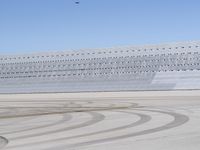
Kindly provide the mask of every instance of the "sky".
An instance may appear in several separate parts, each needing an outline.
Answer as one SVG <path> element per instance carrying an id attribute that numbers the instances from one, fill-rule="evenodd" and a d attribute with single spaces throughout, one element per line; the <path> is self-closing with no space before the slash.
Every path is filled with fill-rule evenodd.
<path id="1" fill-rule="evenodd" d="M 52 51 L 95 48 L 103 48 L 125 46 L 156 44 L 174 42 L 191 41 L 200 40 L 200 0 L 79 0 L 79 5 L 75 4 L 75 0 L 0 0 L 0 55 L 5 54 L 10 54 L 31 52 Z"/>

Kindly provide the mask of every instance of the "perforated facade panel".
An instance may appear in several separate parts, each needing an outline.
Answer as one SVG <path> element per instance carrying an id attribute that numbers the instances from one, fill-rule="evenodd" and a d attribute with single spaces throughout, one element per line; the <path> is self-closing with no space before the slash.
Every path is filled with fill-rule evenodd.
<path id="1" fill-rule="evenodd" d="M 58 52 L 33 54 L 6 56 L 0 56 L 0 93 L 26 93 L 49 92 L 72 92 L 95 91 L 116 91 L 139 90 L 165 90 L 188 89 L 200 89 L 200 42 L 186 42 L 184 43 L 180 43 L 160 45 L 150 46 L 128 47 L 104 49 L 97 49 L 73 51 Z"/>

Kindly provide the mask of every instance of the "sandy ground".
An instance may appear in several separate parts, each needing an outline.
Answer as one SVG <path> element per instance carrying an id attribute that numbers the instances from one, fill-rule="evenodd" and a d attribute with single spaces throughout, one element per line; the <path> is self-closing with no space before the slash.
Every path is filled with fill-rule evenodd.
<path id="1" fill-rule="evenodd" d="M 0 149 L 11 150 L 113 150 L 177 150 L 200 150 L 200 91 L 157 91 L 155 92 L 110 92 L 88 93 L 73 93 L 41 94 L 22 94 L 0 95 Z"/>

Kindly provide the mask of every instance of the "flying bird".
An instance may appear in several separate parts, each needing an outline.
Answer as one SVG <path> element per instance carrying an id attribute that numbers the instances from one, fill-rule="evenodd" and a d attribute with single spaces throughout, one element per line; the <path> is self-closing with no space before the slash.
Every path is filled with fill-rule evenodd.
<path id="1" fill-rule="evenodd" d="M 80 2 L 78 1 L 74 1 L 76 2 L 74 3 L 78 5 Z"/>

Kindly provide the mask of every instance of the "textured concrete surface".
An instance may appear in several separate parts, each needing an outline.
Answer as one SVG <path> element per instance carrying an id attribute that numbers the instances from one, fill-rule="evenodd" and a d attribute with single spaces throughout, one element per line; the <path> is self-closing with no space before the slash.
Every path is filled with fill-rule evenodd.
<path id="1" fill-rule="evenodd" d="M 99 150 L 131 150 L 135 149 L 140 150 L 200 150 L 200 91 L 172 91 L 158 92 L 108 92 L 90 93 L 46 94 L 36 94 L 0 95 L 0 149 L 11 150 Z"/>

